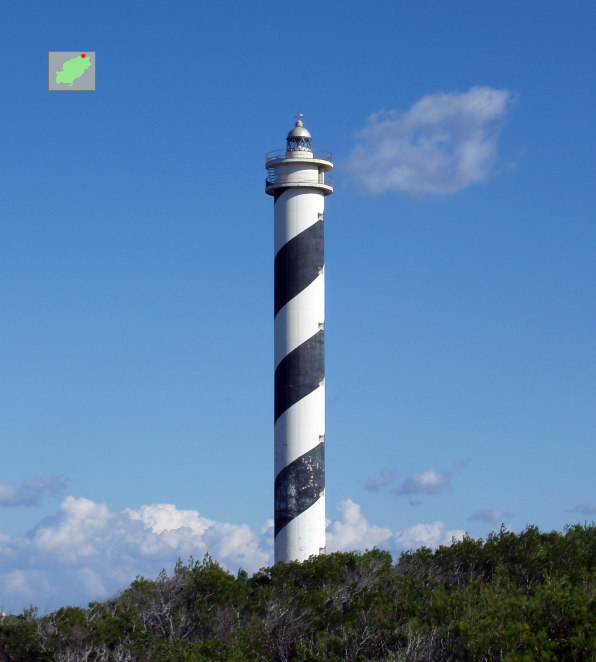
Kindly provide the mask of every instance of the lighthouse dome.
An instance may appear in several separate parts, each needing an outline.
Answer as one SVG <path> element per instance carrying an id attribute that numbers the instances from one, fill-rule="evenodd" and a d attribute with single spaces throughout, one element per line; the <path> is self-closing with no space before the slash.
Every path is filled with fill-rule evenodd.
<path id="1" fill-rule="evenodd" d="M 295 151 L 299 150 L 306 151 L 312 151 L 312 138 L 310 133 L 304 126 L 300 118 L 301 114 L 296 121 L 296 124 L 288 134 L 286 138 L 288 151 Z"/>
<path id="2" fill-rule="evenodd" d="M 310 132 L 303 126 L 302 122 L 298 121 L 293 129 L 288 133 L 287 138 L 288 140 L 292 138 L 311 138 Z M 300 122 L 300 124 L 297 123 Z"/>

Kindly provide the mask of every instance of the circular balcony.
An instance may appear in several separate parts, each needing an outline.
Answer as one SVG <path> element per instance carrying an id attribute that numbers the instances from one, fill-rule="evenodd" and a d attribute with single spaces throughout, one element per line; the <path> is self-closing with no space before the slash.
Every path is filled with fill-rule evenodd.
<path id="1" fill-rule="evenodd" d="M 312 176 L 308 177 L 292 175 L 276 176 L 275 172 L 270 172 L 265 181 L 265 192 L 273 196 L 276 190 L 284 188 L 292 188 L 296 187 L 305 188 L 314 188 L 321 189 L 325 195 L 333 194 L 333 178 L 320 172 L 318 176 Z"/>
<path id="2" fill-rule="evenodd" d="M 305 160 L 324 161 L 328 163 L 332 166 L 332 154 L 323 150 L 314 149 L 316 150 L 293 150 L 289 151 L 285 150 L 276 150 L 266 154 L 266 162 L 265 166 L 268 167 L 279 161 L 301 161 Z"/>

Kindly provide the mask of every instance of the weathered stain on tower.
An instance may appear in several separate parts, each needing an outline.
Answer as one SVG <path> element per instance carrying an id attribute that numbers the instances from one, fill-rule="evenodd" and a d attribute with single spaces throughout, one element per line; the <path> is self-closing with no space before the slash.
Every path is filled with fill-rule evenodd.
<path id="1" fill-rule="evenodd" d="M 312 149 L 312 136 L 303 125 L 300 113 L 295 125 L 286 138 L 286 149 L 266 154 L 267 174 L 265 192 L 274 197 L 274 362 L 275 366 L 274 447 L 275 562 L 282 561 L 302 560 L 325 551 L 325 390 L 324 347 L 324 198 L 333 192 L 332 181 L 327 173 L 333 168 L 331 153 Z"/>

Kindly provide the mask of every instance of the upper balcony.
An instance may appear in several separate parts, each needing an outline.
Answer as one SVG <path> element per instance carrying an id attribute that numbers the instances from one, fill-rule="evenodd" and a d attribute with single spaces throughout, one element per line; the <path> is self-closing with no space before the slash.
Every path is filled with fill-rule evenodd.
<path id="1" fill-rule="evenodd" d="M 276 150 L 266 154 L 266 167 L 270 167 L 279 161 L 299 161 L 306 160 L 325 161 L 332 167 L 333 162 L 332 158 L 332 154 L 323 150 L 314 149 L 312 150 Z"/>

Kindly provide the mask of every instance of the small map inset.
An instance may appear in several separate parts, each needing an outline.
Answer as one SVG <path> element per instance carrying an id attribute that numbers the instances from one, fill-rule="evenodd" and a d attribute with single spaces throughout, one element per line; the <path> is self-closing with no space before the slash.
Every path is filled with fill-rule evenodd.
<path id="1" fill-rule="evenodd" d="M 96 91 L 96 76 L 95 71 L 96 51 L 49 51 L 48 67 L 49 75 L 49 91 Z"/>

